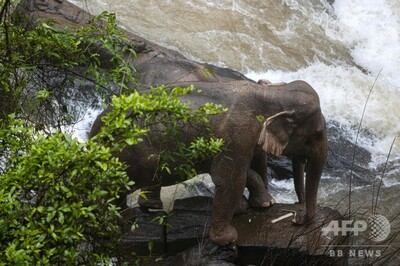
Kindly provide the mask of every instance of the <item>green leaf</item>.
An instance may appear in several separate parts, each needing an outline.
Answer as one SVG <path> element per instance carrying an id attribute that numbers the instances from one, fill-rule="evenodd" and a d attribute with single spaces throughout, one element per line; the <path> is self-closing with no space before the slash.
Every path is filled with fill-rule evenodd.
<path id="1" fill-rule="evenodd" d="M 62 226 L 64 223 L 64 219 L 65 221 L 64 214 L 61 212 L 59 212 L 58 221 Z"/>
<path id="2" fill-rule="evenodd" d="M 39 91 L 36 94 L 36 98 L 42 100 L 46 99 L 50 97 L 50 92 L 44 89 Z"/>

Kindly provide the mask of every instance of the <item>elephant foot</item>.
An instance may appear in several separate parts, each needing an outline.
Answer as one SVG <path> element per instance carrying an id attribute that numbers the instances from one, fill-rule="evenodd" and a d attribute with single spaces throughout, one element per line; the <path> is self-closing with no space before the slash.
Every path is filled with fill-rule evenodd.
<path id="1" fill-rule="evenodd" d="M 266 208 L 271 206 L 275 204 L 276 202 L 274 198 L 267 192 L 266 192 L 262 194 L 264 195 L 255 195 L 251 193 L 250 192 L 249 199 L 249 203 L 251 207 L 258 208 Z"/>
<path id="2" fill-rule="evenodd" d="M 268 191 L 268 187 L 265 184 L 262 177 L 254 170 L 252 169 L 248 169 L 246 184 L 246 186 L 250 192 L 249 197 L 249 203 L 251 207 L 258 208 L 266 208 L 276 203 L 275 199 L 272 197 Z"/>
<path id="3" fill-rule="evenodd" d="M 238 237 L 238 234 L 236 230 L 232 225 L 228 224 L 229 225 L 221 226 L 213 226 L 211 227 L 209 232 L 209 236 L 212 242 L 219 246 L 224 246 L 228 244 L 232 243 L 236 241 Z"/>
<path id="4" fill-rule="evenodd" d="M 304 214 L 304 211 L 303 214 L 296 213 L 298 214 L 296 216 L 293 220 L 294 224 L 299 225 L 307 225 L 311 223 L 312 223 L 313 219 L 308 217 L 308 216 Z"/>

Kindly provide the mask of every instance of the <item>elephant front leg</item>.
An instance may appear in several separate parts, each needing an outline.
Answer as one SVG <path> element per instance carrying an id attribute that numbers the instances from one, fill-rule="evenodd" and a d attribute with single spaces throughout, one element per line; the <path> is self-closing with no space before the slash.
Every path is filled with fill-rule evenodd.
<path id="1" fill-rule="evenodd" d="M 244 191 L 246 180 L 247 171 L 249 164 L 238 162 L 235 160 L 222 155 L 223 159 L 217 159 L 213 164 L 210 174 L 215 185 L 215 189 L 213 202 L 212 219 L 209 235 L 211 241 L 220 246 L 224 246 L 237 240 L 238 234 L 235 228 L 230 224 L 235 210 L 236 209 Z"/>
<path id="2" fill-rule="evenodd" d="M 292 159 L 293 174 L 294 180 L 294 185 L 295 189 L 298 199 L 298 203 L 300 204 L 304 204 L 305 202 L 305 197 L 304 178 L 304 164 L 300 159 L 296 158 Z"/>

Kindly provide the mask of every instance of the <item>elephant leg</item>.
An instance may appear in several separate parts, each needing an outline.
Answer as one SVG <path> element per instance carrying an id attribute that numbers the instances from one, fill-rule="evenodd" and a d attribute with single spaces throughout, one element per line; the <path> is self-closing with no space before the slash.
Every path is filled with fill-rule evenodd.
<path id="1" fill-rule="evenodd" d="M 269 185 L 267 171 L 267 153 L 263 152 L 262 153 L 255 155 L 252 160 L 251 165 L 251 169 L 254 169 L 255 171 L 260 177 L 268 194 Z"/>
<path id="2" fill-rule="evenodd" d="M 244 191 L 246 181 L 247 171 L 250 165 L 250 161 L 247 162 L 244 157 L 238 159 L 238 155 L 229 156 L 223 153 L 214 159 L 210 173 L 215 186 L 211 223 L 209 234 L 211 241 L 220 246 L 224 246 L 237 240 L 238 234 L 235 228 L 230 224 L 235 210 L 236 209 Z"/>
<path id="3" fill-rule="evenodd" d="M 260 207 L 264 208 L 269 206 L 275 204 L 276 202 L 273 197 L 269 194 L 261 177 L 257 172 L 251 169 L 249 169 L 247 175 L 246 186 L 250 192 L 249 197 L 249 202 L 250 206 L 258 208 Z"/>
<path id="4" fill-rule="evenodd" d="M 144 195 L 140 195 L 138 201 L 139 206 L 146 208 L 155 209 L 162 209 L 163 207 L 163 203 L 160 198 L 161 186 L 160 184 L 154 186 L 146 188 L 142 188 L 141 190 Z"/>
<path id="5" fill-rule="evenodd" d="M 293 158 L 295 159 L 292 159 L 293 172 L 294 180 L 294 185 L 295 189 L 298 199 L 298 203 L 300 204 L 304 204 L 305 202 L 305 197 L 304 192 L 305 194 L 304 181 L 304 163 L 300 160 L 297 158 Z"/>

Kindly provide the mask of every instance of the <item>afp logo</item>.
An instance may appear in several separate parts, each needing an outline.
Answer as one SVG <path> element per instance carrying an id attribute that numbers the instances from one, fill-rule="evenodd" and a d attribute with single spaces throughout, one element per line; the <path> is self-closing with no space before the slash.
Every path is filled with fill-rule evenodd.
<path id="1" fill-rule="evenodd" d="M 373 215 L 366 220 L 368 221 L 360 220 L 340 220 L 342 221 L 335 220 L 331 221 L 326 227 L 322 228 L 322 235 L 325 236 L 332 232 L 335 237 L 340 235 L 345 236 L 350 233 L 351 233 L 357 236 L 362 232 L 369 231 L 368 238 L 373 241 L 377 242 L 381 242 L 385 240 L 389 236 L 391 228 L 390 223 L 387 218 L 381 215 Z"/>

